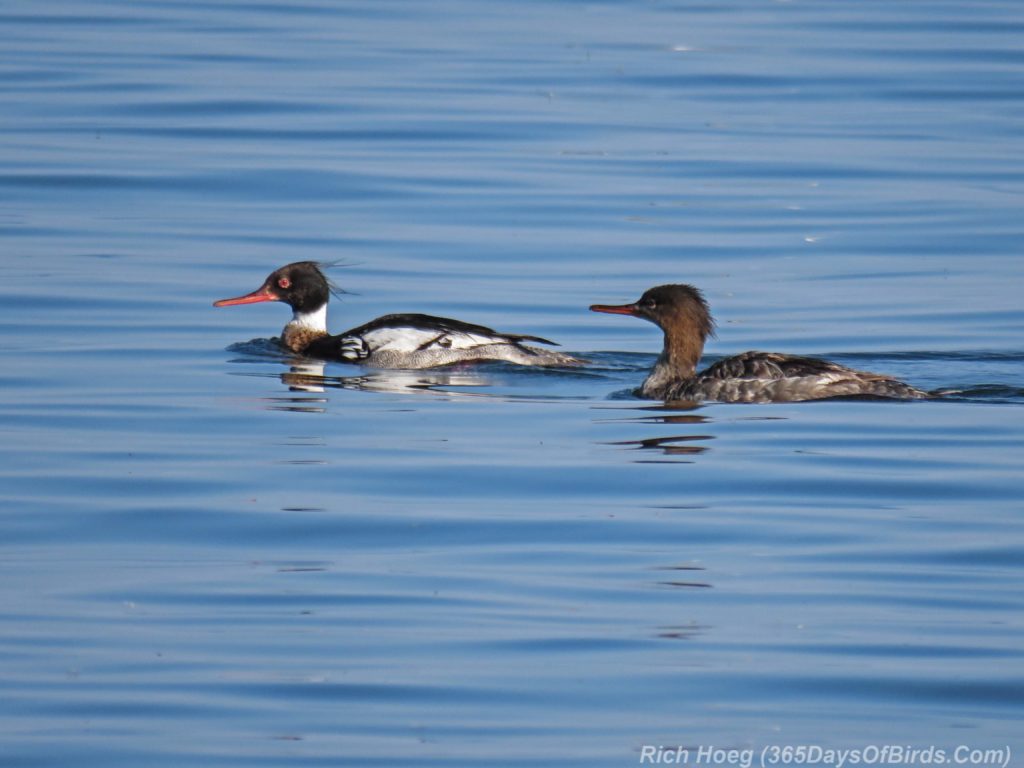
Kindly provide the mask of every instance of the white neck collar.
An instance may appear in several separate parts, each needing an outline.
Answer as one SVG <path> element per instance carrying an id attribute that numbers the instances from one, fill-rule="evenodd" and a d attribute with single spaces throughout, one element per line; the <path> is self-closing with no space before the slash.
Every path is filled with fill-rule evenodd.
<path id="1" fill-rule="evenodd" d="M 325 333 L 327 332 L 327 305 L 326 303 L 317 309 L 309 312 L 300 312 L 297 310 L 293 312 L 293 318 L 289 324 L 298 326 Z"/>

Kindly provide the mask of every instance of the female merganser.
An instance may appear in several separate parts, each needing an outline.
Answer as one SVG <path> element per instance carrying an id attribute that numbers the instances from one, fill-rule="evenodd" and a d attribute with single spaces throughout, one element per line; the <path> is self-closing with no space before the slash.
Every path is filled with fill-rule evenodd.
<path id="1" fill-rule="evenodd" d="M 591 311 L 635 316 L 655 323 L 664 331 L 664 347 L 652 371 L 636 393 L 650 399 L 763 403 L 802 401 L 834 397 L 867 396 L 891 398 L 925 398 L 931 395 L 890 377 L 857 370 L 819 359 L 751 351 L 721 360 L 698 374 L 696 370 L 707 337 L 714 334 L 714 322 L 702 293 L 691 285 L 671 284 L 648 289 L 636 303 L 616 306 L 592 305 Z"/>
<path id="2" fill-rule="evenodd" d="M 290 264 L 273 271 L 256 291 L 242 296 L 213 302 L 216 307 L 280 300 L 292 307 L 293 317 L 283 330 L 280 342 L 287 348 L 296 353 L 316 358 L 362 364 L 380 368 L 422 369 L 470 361 L 502 361 L 522 365 L 547 366 L 578 366 L 582 361 L 567 354 L 525 345 L 525 341 L 556 344 L 540 337 L 499 333 L 489 328 L 456 320 L 420 314 L 388 314 L 339 335 L 330 335 L 326 329 L 327 306 L 332 287 L 316 262 L 305 261 Z"/>

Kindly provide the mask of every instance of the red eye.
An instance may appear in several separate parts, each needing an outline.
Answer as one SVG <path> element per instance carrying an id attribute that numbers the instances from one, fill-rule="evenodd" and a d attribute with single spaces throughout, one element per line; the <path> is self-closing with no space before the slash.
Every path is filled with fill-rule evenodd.
<path id="1" fill-rule="evenodd" d="M 282 277 L 278 279 L 278 286 L 283 289 L 288 289 L 291 285 L 291 280 L 287 277 Z"/>

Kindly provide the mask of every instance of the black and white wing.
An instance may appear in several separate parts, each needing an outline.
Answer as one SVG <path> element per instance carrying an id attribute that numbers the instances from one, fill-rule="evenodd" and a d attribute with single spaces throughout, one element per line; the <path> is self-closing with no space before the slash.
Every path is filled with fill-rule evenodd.
<path id="1" fill-rule="evenodd" d="M 530 365 L 547 365 L 570 364 L 576 361 L 568 356 L 527 346 L 525 341 L 547 344 L 555 344 L 541 337 L 501 333 L 487 327 L 451 319 L 419 314 L 393 314 L 384 316 L 339 335 L 318 339 L 306 350 L 307 354 L 386 368 L 427 368 L 468 361 L 497 360 Z"/>

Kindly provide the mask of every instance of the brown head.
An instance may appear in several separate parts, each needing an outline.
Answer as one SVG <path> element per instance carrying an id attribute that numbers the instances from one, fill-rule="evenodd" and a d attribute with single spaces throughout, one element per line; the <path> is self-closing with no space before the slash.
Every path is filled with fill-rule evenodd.
<path id="1" fill-rule="evenodd" d="M 590 310 L 598 312 L 629 315 L 647 320 L 659 326 L 665 334 L 664 359 L 680 375 L 688 377 L 694 374 L 707 337 L 714 335 L 714 322 L 702 293 L 695 287 L 684 284 L 666 284 L 649 289 L 635 303 L 622 305 L 591 305 Z"/>

